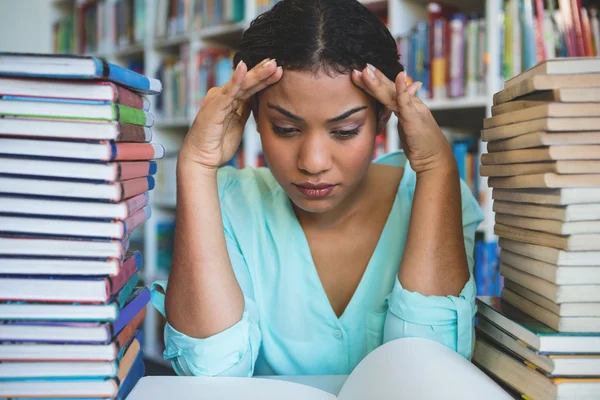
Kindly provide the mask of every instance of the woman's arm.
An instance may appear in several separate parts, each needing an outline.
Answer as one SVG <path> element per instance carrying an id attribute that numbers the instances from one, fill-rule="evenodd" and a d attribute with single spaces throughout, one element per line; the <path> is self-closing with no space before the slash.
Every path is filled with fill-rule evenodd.
<path id="1" fill-rule="evenodd" d="M 165 301 L 167 320 L 177 330 L 189 336 L 197 338 L 205 338 L 221 332 L 237 323 L 241 318 L 244 307 L 244 298 L 236 278 L 227 252 L 218 193 L 216 169 L 205 169 L 181 155 L 177 167 L 177 208 L 176 227 L 172 266 Z"/>
<path id="2" fill-rule="evenodd" d="M 447 160 L 440 160 L 439 165 L 432 169 L 417 173 L 416 184 L 407 239 L 403 257 L 399 270 L 398 278 L 403 287 L 407 290 L 425 295 L 433 295 L 444 296 L 449 295 L 458 296 L 469 278 L 469 272 L 464 243 L 462 217 L 461 192 L 458 171 L 454 157 Z"/>

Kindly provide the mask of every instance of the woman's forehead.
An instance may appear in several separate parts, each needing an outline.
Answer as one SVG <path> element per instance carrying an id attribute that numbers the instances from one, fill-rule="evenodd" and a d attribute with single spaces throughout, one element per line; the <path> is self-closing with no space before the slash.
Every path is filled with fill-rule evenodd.
<path id="1" fill-rule="evenodd" d="M 317 114 L 336 115 L 350 108 L 360 106 L 370 106 L 369 96 L 352 82 L 350 74 L 335 74 L 315 73 L 307 71 L 296 71 L 284 70 L 283 76 L 279 82 L 266 89 L 260 96 L 260 103 L 265 105 L 269 103 L 274 104 L 300 116 L 305 116 Z"/>

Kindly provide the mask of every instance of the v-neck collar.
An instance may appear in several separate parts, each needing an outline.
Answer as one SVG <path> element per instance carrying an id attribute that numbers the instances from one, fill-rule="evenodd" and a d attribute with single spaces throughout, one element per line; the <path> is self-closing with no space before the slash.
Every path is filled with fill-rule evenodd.
<path id="1" fill-rule="evenodd" d="M 302 264 L 307 268 L 308 278 L 314 286 L 318 288 L 318 292 L 319 303 L 323 303 L 329 317 L 338 322 L 342 322 L 346 314 L 352 314 L 352 308 L 356 306 L 360 292 L 364 290 L 365 283 L 374 268 L 373 264 L 380 256 L 379 254 L 384 246 L 382 243 L 386 238 L 394 215 L 397 212 L 399 200 L 398 191 L 403 184 L 404 176 L 403 176 L 394 197 L 393 203 L 376 245 L 358 284 L 351 298 L 341 316 L 339 318 L 333 309 L 318 273 L 306 235 L 293 209 L 291 201 L 282 189 L 281 191 L 286 200 L 287 214 L 290 220 L 289 224 L 291 231 L 291 239 L 298 250 L 295 255 L 300 257 L 303 262 Z"/>

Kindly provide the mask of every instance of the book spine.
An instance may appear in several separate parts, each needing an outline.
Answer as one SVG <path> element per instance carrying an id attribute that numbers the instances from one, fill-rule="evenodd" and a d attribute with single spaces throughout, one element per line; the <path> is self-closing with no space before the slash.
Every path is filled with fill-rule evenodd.
<path id="1" fill-rule="evenodd" d="M 150 128 L 137 125 L 129 124 L 118 122 L 118 134 L 114 141 L 121 142 L 150 142 L 152 139 L 152 131 Z"/>
<path id="2" fill-rule="evenodd" d="M 117 294 L 113 296 L 113 300 L 116 304 L 118 306 L 118 310 L 122 310 L 125 306 L 130 297 L 134 292 L 136 287 L 140 280 L 139 274 L 135 273 L 129 280 L 125 282 L 125 283 L 121 289 Z M 117 315 L 121 314 L 118 311 Z"/>
<path id="3" fill-rule="evenodd" d="M 113 151 L 113 160 L 120 161 L 124 161 L 147 160 L 161 158 L 164 156 L 164 151 L 163 146 L 146 143 L 112 143 Z"/>
<path id="4" fill-rule="evenodd" d="M 131 216 L 131 215 L 144 207 L 148 204 L 149 196 L 148 192 L 138 195 L 133 197 L 125 202 L 125 206 L 127 210 L 127 216 Z"/>
<path id="5" fill-rule="evenodd" d="M 140 109 L 133 108 L 128 106 L 115 104 L 115 106 L 117 113 L 117 119 L 121 122 L 135 125 L 144 126 L 148 126 L 149 122 L 146 117 L 147 113 Z"/>
<path id="6" fill-rule="evenodd" d="M 126 180 L 152 175 L 156 172 L 156 161 L 127 161 L 125 162 L 117 162 L 116 167 L 115 178 L 112 180 Z"/>
<path id="7" fill-rule="evenodd" d="M 122 222 L 122 226 L 123 232 L 122 230 L 122 235 L 129 234 L 135 229 L 145 222 L 146 220 L 150 218 L 151 214 L 151 207 L 146 205 L 143 209 L 139 210 Z"/>
<path id="8" fill-rule="evenodd" d="M 110 295 L 113 296 L 123 288 L 123 287 L 135 273 L 139 270 L 140 266 L 138 263 L 139 258 L 132 254 L 122 263 L 118 274 L 115 276 L 107 278 L 110 284 Z"/>
<path id="9" fill-rule="evenodd" d="M 154 79 L 150 79 L 147 77 L 131 70 L 119 66 L 114 64 L 107 64 L 103 69 L 103 73 L 102 75 L 112 81 L 138 92 L 148 94 L 159 94 L 162 89 L 162 86 L 158 80 Z"/>
<path id="10" fill-rule="evenodd" d="M 128 199 L 134 196 L 148 191 L 154 189 L 155 179 L 151 176 L 147 176 L 147 177 L 131 179 L 126 181 L 117 182 L 117 196 L 110 200 L 114 201 L 119 202 L 123 200 Z"/>
<path id="11" fill-rule="evenodd" d="M 121 313 L 116 321 L 110 325 L 113 336 L 120 333 L 123 329 L 130 329 L 132 335 L 139 327 L 142 323 L 146 315 L 147 306 L 145 306 L 134 316 L 127 313 Z"/>
<path id="12" fill-rule="evenodd" d="M 120 86 L 114 85 L 116 92 L 116 97 L 114 102 L 136 109 L 143 110 L 144 104 L 144 100 L 143 96 L 133 92 L 130 90 Z"/>

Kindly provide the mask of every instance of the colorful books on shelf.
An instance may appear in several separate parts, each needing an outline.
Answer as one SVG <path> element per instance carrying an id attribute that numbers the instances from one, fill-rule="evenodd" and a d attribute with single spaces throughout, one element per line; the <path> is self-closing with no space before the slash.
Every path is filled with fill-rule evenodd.
<path id="1" fill-rule="evenodd" d="M 474 98 L 487 95 L 486 88 L 488 80 L 489 62 L 500 63 L 500 81 L 509 80 L 524 71 L 545 60 L 560 57 L 587 57 L 600 56 L 600 20 L 597 6 L 582 6 L 581 1 L 560 0 L 555 8 L 555 1 L 529 0 L 504 0 L 501 10 L 477 10 L 497 15 L 493 25 L 489 25 L 484 14 L 476 12 L 467 12 L 445 2 L 429 2 L 427 6 L 427 17 L 417 21 L 408 33 L 397 38 L 401 60 L 411 80 L 424 82 L 419 94 L 420 98 L 436 100 L 450 98 Z M 488 45 L 491 28 L 500 36 L 499 49 L 490 49 Z M 498 59 L 489 56 L 501 55 Z"/>
<path id="2" fill-rule="evenodd" d="M 78 53 L 83 54 L 95 53 L 106 54 L 122 48 L 129 48 L 134 45 L 142 45 L 145 38 L 147 5 L 146 0 L 99 0 L 91 1 L 76 2 L 75 17 L 78 29 L 77 33 Z M 143 49 L 138 53 L 142 55 Z"/>
<path id="3" fill-rule="evenodd" d="M 482 137 L 487 143 L 488 153 L 482 155 L 481 174 L 489 177 L 488 184 L 493 189 L 494 231 L 499 236 L 500 256 L 500 270 L 504 283 L 500 297 L 479 298 L 479 332 L 483 334 L 478 338 L 473 360 L 508 385 L 529 398 L 600 398 L 600 253 L 600 129 L 598 111 L 600 107 L 600 58 L 559 58 L 541 62 L 505 83 L 504 89 L 495 94 L 491 117 L 485 119 Z"/>
<path id="4" fill-rule="evenodd" d="M 141 327 L 150 297 L 150 291 L 140 284 L 140 270 L 143 264 L 142 254 L 128 245 L 150 216 L 149 191 L 153 188 L 158 159 L 164 156 L 163 146 L 152 142 L 146 94 L 160 93 L 160 82 L 93 58 L 50 55 L 2 53 L 0 57 L 0 190 L 0 397 L 95 397 L 124 399 L 144 373 Z M 94 119 L 109 106 L 114 116 L 101 121 Z M 118 117 L 124 109 L 137 117 L 126 120 Z M 6 111 L 2 104 L 17 103 L 19 110 Z M 53 113 L 43 111 L 48 104 L 55 106 Z M 64 64 L 69 73 L 56 68 Z"/>

